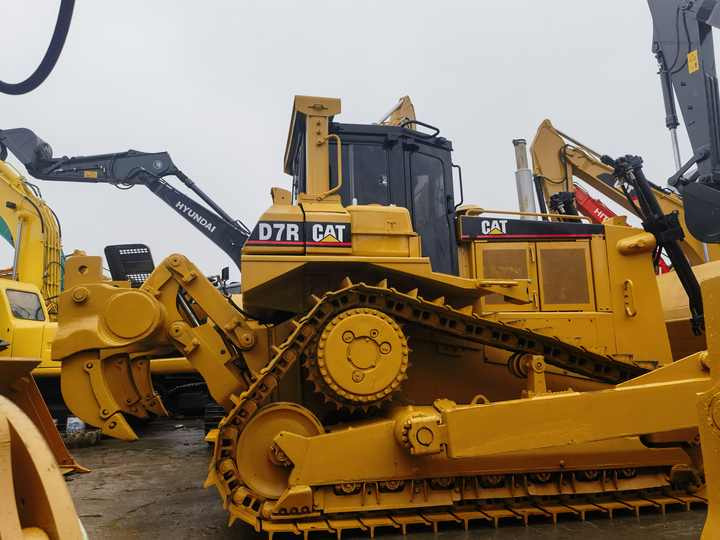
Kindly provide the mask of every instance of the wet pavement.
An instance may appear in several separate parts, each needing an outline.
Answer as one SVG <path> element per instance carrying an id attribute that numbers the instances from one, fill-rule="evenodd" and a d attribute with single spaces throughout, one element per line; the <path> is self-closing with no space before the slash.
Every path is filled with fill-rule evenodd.
<path id="1" fill-rule="evenodd" d="M 154 421 L 140 430 L 141 440 L 133 443 L 105 439 L 97 446 L 73 450 L 75 457 L 83 465 L 92 469 L 92 473 L 73 477 L 69 485 L 78 511 L 91 539 L 165 539 L 180 540 L 200 538 L 233 539 L 249 539 L 263 538 L 238 522 L 232 529 L 226 526 L 227 518 L 214 488 L 202 488 L 210 453 L 203 437 L 201 420 L 173 420 Z M 412 532 L 412 540 L 519 539 L 576 539 L 591 540 L 612 538 L 616 540 L 652 538 L 656 539 L 698 539 L 705 516 L 703 511 L 688 512 L 675 510 L 663 517 L 658 513 L 643 513 L 638 520 L 633 516 L 619 516 L 612 520 L 601 518 L 583 522 L 566 519 L 554 526 L 550 523 L 536 523 L 527 528 L 509 524 L 496 530 L 479 523 L 467 531 L 443 524 L 438 535 L 421 528 Z M 397 540 L 403 536 L 379 529 L 377 536 L 383 540 Z M 367 538 L 367 535 L 345 533 L 343 539 Z M 310 538 L 335 538 L 330 535 L 314 535 Z"/>

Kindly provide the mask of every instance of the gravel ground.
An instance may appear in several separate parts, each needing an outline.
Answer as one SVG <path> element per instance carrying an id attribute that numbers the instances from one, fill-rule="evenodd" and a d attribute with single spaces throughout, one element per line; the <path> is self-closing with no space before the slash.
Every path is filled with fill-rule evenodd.
<path id="1" fill-rule="evenodd" d="M 73 450 L 75 457 L 83 465 L 92 469 L 92 473 L 71 478 L 69 486 L 81 518 L 91 539 L 168 539 L 179 540 L 201 538 L 230 539 L 247 539 L 264 538 L 238 523 L 232 529 L 226 526 L 227 518 L 214 488 L 202 489 L 210 453 L 202 438 L 202 422 L 198 420 L 172 420 L 154 421 L 142 430 L 140 442 L 128 443 L 107 439 L 93 447 Z M 420 529 L 412 536 L 413 540 L 516 539 L 551 539 L 616 540 L 648 538 L 659 539 L 698 539 L 705 516 L 703 511 L 675 511 L 664 517 L 654 513 L 643 514 L 639 520 L 627 515 L 610 520 L 601 518 L 584 522 L 565 520 L 555 527 L 550 524 L 535 524 L 528 528 L 510 525 L 495 530 L 479 524 L 467 531 L 445 525 L 437 535 Z M 378 531 L 382 540 L 395 540 L 403 537 L 388 531 Z M 342 538 L 367 538 L 362 535 L 347 533 Z"/>

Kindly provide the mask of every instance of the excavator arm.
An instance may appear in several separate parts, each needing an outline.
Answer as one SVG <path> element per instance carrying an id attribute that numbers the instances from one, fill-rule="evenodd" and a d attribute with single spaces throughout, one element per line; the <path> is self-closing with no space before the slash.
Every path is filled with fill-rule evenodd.
<path id="1" fill-rule="evenodd" d="M 60 224 L 51 208 L 44 202 L 37 187 L 29 183 L 8 164 L 4 160 L 0 160 L 0 235 L 14 247 L 14 256 L 12 268 L 0 271 L 0 275 L 33 284 L 40 289 L 51 317 L 57 315 L 57 299 L 61 291 L 62 283 L 63 259 Z"/>
<path id="2" fill-rule="evenodd" d="M 538 199 L 547 206 L 552 206 L 555 201 L 566 199 L 562 194 L 569 193 L 580 210 L 586 193 L 575 181 L 577 180 L 598 191 L 633 215 L 639 217 L 636 194 L 632 186 L 621 184 L 613 175 L 613 168 L 603 163 L 600 154 L 554 127 L 549 119 L 545 119 L 539 126 L 531 146 L 531 152 Z M 663 213 L 668 214 L 677 212 L 679 222 L 685 235 L 679 245 L 692 266 L 706 262 L 705 250 L 710 260 L 720 259 L 720 246 L 712 245 L 707 246 L 690 234 L 685 223 L 685 210 L 682 197 L 676 193 L 650 182 L 649 185 Z M 594 216 L 602 222 L 600 216 Z M 592 220 L 594 215 L 588 215 Z"/>
<path id="3" fill-rule="evenodd" d="M 249 235 L 249 230 L 241 221 L 233 219 L 208 195 L 175 165 L 167 152 L 148 153 L 131 150 L 120 153 L 73 157 L 54 157 L 50 146 L 29 129 L 19 128 L 0 131 L 0 142 L 5 152 L 10 151 L 19 159 L 34 178 L 52 181 L 103 183 L 111 184 L 124 189 L 139 185 L 146 187 L 176 212 L 230 256 L 238 268 L 240 264 L 240 252 Z M 164 179 L 172 175 L 203 201 L 209 208 L 174 187 Z"/>
<path id="4" fill-rule="evenodd" d="M 720 8 L 717 0 L 686 1 L 648 0 L 653 22 L 653 38 L 652 49 L 658 61 L 666 113 L 666 124 L 672 133 L 674 151 L 678 159 L 677 143 L 674 135 L 677 124 L 674 105 L 677 98 L 694 154 L 668 181 L 682 193 L 687 215 L 686 222 L 689 229 L 699 240 L 710 243 L 720 242 L 720 101 L 713 48 L 712 27 L 720 27 Z"/>

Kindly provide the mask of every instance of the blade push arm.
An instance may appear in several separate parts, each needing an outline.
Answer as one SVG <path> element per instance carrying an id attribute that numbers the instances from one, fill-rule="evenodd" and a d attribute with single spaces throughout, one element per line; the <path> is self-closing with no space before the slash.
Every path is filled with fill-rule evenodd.
<path id="1" fill-rule="evenodd" d="M 0 131 L 0 143 L 3 147 L 3 153 L 10 151 L 19 159 L 33 177 L 44 180 L 56 181 L 106 183 L 125 188 L 141 185 L 145 186 L 231 257 L 239 267 L 241 249 L 250 234 L 247 227 L 239 221 L 232 218 L 175 165 L 167 152 L 148 153 L 132 150 L 119 153 L 72 157 L 54 157 L 50 146 L 29 129 L 20 128 Z M 164 178 L 173 175 L 203 201 L 209 208 L 170 185 Z"/>

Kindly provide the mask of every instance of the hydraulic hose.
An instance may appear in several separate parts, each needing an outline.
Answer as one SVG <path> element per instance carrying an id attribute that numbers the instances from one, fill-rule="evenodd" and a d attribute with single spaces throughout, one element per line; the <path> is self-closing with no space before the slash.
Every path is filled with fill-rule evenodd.
<path id="1" fill-rule="evenodd" d="M 21 82 L 17 83 L 7 83 L 0 80 L 0 92 L 5 94 L 16 95 L 24 94 L 32 91 L 42 84 L 52 71 L 62 51 L 69 29 L 74 7 L 75 0 L 61 0 L 58 16 L 52 38 L 45 54 L 37 68 L 28 78 Z"/>

